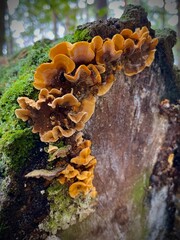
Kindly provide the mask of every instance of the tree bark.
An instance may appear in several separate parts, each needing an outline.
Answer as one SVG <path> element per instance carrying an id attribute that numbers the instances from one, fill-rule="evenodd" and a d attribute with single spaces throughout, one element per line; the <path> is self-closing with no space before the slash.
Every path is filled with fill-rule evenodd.
<path id="1" fill-rule="evenodd" d="M 178 17 L 177 32 L 177 37 L 178 41 L 177 45 L 176 49 L 177 47 L 178 64 L 178 68 L 180 69 L 180 1 L 177 0 L 177 5 L 178 13 Z"/>

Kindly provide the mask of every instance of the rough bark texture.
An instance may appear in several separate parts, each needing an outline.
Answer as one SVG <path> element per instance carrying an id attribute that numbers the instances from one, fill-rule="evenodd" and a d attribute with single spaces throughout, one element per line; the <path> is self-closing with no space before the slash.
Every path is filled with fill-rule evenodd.
<path id="1" fill-rule="evenodd" d="M 151 67 L 146 69 L 141 73 L 136 76 L 130 78 L 126 77 L 120 72 L 116 72 L 116 81 L 110 91 L 104 96 L 98 99 L 95 113 L 86 128 L 85 133 L 92 139 L 93 145 L 93 154 L 97 157 L 98 161 L 95 178 L 95 182 L 99 195 L 96 212 L 85 221 L 70 228 L 63 232 L 59 233 L 62 239 L 100 239 L 144 239 L 147 234 L 148 223 L 146 209 L 143 202 L 143 198 L 149 177 L 153 170 L 154 164 L 158 161 L 163 161 L 167 166 L 168 153 L 161 150 L 162 146 L 166 141 L 166 149 L 178 140 L 177 130 L 180 129 L 178 125 L 171 127 L 168 119 L 159 113 L 159 106 L 161 99 L 167 98 L 175 102 L 178 96 L 178 92 L 173 71 L 173 59 L 172 48 L 176 41 L 176 33 L 167 29 L 164 32 L 158 31 L 159 43 L 156 55 L 156 60 Z M 79 28 L 88 27 L 92 36 L 99 35 L 103 37 L 110 37 L 124 28 L 129 28 L 133 29 L 137 27 L 146 26 L 150 27 L 146 14 L 141 7 L 135 7 L 129 6 L 122 17 L 123 21 L 116 19 L 111 19 L 104 22 L 97 22 L 88 24 Z M 161 166 L 160 171 L 164 168 Z"/>
<path id="2" fill-rule="evenodd" d="M 146 226 L 146 219 L 140 210 L 143 205 L 143 196 L 140 197 L 139 202 L 135 202 L 136 194 L 140 193 L 143 187 L 147 186 L 145 182 L 148 181 L 149 175 L 152 171 L 163 143 L 164 143 L 168 130 L 169 124 L 167 119 L 160 115 L 158 106 L 162 98 L 166 95 L 165 80 L 158 65 L 154 63 L 151 68 L 147 69 L 137 76 L 130 78 L 125 77 L 122 73 L 117 73 L 116 77 L 116 81 L 111 89 L 106 96 L 98 100 L 95 113 L 87 126 L 86 131 L 87 134 L 93 142 L 93 154 L 97 157 L 98 161 L 95 178 L 95 184 L 99 194 L 97 210 L 90 218 L 83 222 L 62 233 L 62 239 L 107 239 L 122 239 L 126 236 L 127 239 L 142 239 Z M 140 181 L 139 190 L 135 185 Z M 172 144 L 170 138 L 168 144 Z M 141 204 L 141 207 L 136 205 Z"/>
<path id="3" fill-rule="evenodd" d="M 132 194 L 134 186 L 138 180 L 143 181 L 143 177 L 148 179 L 148 173 L 152 171 L 153 165 L 156 161 L 160 148 L 165 137 L 168 126 L 167 120 L 163 118 L 159 115 L 158 106 L 161 98 L 165 91 L 163 78 L 157 65 L 154 67 L 146 70 L 142 73 L 132 78 L 126 78 L 123 74 L 117 73 L 117 79 L 109 93 L 98 101 L 95 113 L 88 125 L 86 131 L 94 143 L 93 154 L 98 158 L 98 164 L 96 169 L 95 184 L 99 194 L 97 210 L 93 216 L 84 223 L 79 224 L 72 229 L 76 229 L 77 235 L 73 235 L 71 239 L 97 239 L 121 239 L 122 235 L 126 236 L 133 228 L 137 229 L 136 234 L 141 234 L 140 232 L 144 226 L 138 226 L 140 223 L 137 216 L 133 214 Z M 134 239 L 139 239 L 137 235 Z"/>
<path id="4" fill-rule="evenodd" d="M 172 233 L 173 226 L 179 227 L 178 215 L 175 216 L 175 209 L 179 207 L 173 200 L 175 195 L 178 202 L 180 189 L 179 176 L 180 171 L 179 166 L 179 126 L 176 118 L 172 120 L 167 113 L 160 111 L 159 103 L 166 97 L 175 103 L 179 95 L 177 84 L 177 74 L 174 73 L 172 48 L 176 41 L 176 34 L 169 29 L 155 33 L 159 38 L 159 42 L 154 63 L 139 74 L 133 77 L 127 77 L 121 72 L 116 72 L 115 76 L 116 80 L 108 93 L 102 97 L 98 98 L 94 115 L 88 123 L 84 131 L 85 135 L 92 140 L 93 147 L 92 152 L 96 157 L 98 161 L 95 173 L 94 184 L 98 191 L 98 199 L 95 212 L 82 222 L 74 225 L 63 231 L 59 231 L 56 238 L 72 240 L 94 240 L 125 239 L 129 240 L 150 239 L 158 239 L 162 226 L 152 235 L 153 224 L 149 223 L 149 218 L 152 208 L 153 191 L 160 191 L 162 187 L 167 187 L 165 204 L 167 220 L 163 226 L 168 232 L 167 238 L 176 239 L 179 233 Z M 8 224 L 13 232 L 6 231 L 7 239 L 45 239 L 47 235 L 34 230 L 49 211 L 46 195 L 39 193 L 46 188 L 44 181 L 36 180 L 24 181 L 23 175 L 35 167 L 43 167 L 47 157 L 43 151 L 42 146 L 37 144 L 37 148 L 19 173 L 20 177 L 13 176 L 13 180 L 18 182 L 12 186 L 14 195 L 9 195 L 10 206 L 3 205 Z M 86 29 L 92 37 L 98 35 L 104 38 L 111 37 L 124 28 L 134 29 L 138 27 L 147 26 L 150 30 L 151 36 L 155 36 L 154 30 L 150 29 L 150 23 L 144 10 L 140 7 L 130 5 L 126 9 L 121 19 L 112 19 L 85 24 L 79 27 L 79 31 Z M 169 169 L 167 158 L 172 151 L 175 155 L 174 165 Z M 23 189 L 17 193 L 16 188 Z M 38 157 L 40 163 L 36 163 Z M 46 239 L 53 239 L 53 236 Z"/>

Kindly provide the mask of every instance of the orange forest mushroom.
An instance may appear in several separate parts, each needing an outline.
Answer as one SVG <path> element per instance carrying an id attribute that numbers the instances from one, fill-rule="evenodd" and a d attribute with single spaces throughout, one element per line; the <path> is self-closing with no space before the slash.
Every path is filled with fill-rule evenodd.
<path id="1" fill-rule="evenodd" d="M 80 129 L 78 124 L 83 116 L 83 114 L 78 118 L 76 122 L 71 119 L 69 114 L 77 114 L 73 110 L 74 107 L 79 107 L 81 104 L 77 99 L 72 93 L 67 94 L 61 97 L 55 97 L 51 91 L 47 92 L 47 96 L 43 95 L 43 99 L 40 91 L 38 102 L 36 102 L 33 100 L 26 97 L 22 97 L 18 98 L 18 102 L 22 109 L 17 109 L 15 112 L 17 117 L 22 119 L 24 121 L 30 120 L 33 125 L 33 130 L 32 128 L 33 133 L 40 133 L 41 141 L 46 142 L 56 142 L 59 138 L 63 137 L 69 137 L 74 134 L 77 128 Z"/>
<path id="2" fill-rule="evenodd" d="M 27 174 L 26 177 L 43 177 L 51 181 L 56 178 L 60 184 L 68 184 L 69 188 L 69 193 L 72 198 L 87 194 L 93 198 L 98 194 L 92 183 L 94 176 L 94 169 L 97 163 L 96 158 L 91 155 L 91 141 L 83 139 L 82 131 L 94 112 L 97 98 L 107 93 L 113 85 L 116 71 L 123 71 L 125 75 L 130 77 L 143 71 L 146 67 L 150 67 L 154 59 L 158 39 L 150 37 L 148 28 L 145 26 L 134 31 L 130 29 L 124 29 L 119 33 L 110 38 L 103 39 L 99 36 L 95 36 L 90 42 L 82 41 L 74 43 L 62 42 L 50 49 L 49 55 L 51 62 L 41 64 L 35 71 L 33 85 L 39 92 L 37 101 L 24 96 L 17 99 L 20 109 L 16 109 L 15 113 L 17 117 L 27 122 L 32 128 L 32 133 L 39 133 L 42 142 L 51 143 L 47 152 L 49 155 L 48 161 L 57 164 L 51 171 L 44 169 L 35 170 Z M 59 140 L 68 143 L 63 147 L 56 146 Z M 166 107 L 169 103 L 166 100 L 161 103 L 161 107 Z M 168 159 L 169 165 L 172 165 L 173 158 L 171 155 Z"/>

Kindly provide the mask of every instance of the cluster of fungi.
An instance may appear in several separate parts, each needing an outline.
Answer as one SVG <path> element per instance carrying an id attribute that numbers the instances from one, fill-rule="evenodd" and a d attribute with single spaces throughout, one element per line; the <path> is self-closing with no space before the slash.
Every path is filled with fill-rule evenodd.
<path id="1" fill-rule="evenodd" d="M 32 133 L 39 133 L 41 141 L 48 144 L 49 161 L 53 162 L 54 166 L 53 170 L 35 170 L 27 174 L 26 177 L 43 177 L 49 180 L 57 179 L 60 184 L 68 184 L 70 197 L 74 198 L 80 195 L 89 195 L 94 198 L 97 193 L 95 188 L 92 183 L 94 176 L 94 169 L 97 162 L 94 156 L 91 155 L 91 141 L 84 139 L 82 131 L 85 127 L 85 123 L 90 119 L 94 112 L 97 97 L 103 95 L 109 91 L 115 80 L 115 72 L 121 70 L 128 76 L 132 76 L 141 72 L 145 67 L 149 67 L 154 59 L 155 49 L 159 39 L 150 37 L 147 27 L 138 28 L 134 31 L 127 29 L 122 30 L 120 34 L 116 34 L 111 38 L 102 39 L 100 36 L 95 36 L 90 42 L 82 41 L 72 44 L 68 42 L 62 42 L 55 46 L 51 49 L 49 55 L 51 62 L 41 64 L 35 71 L 33 86 L 39 91 L 38 100 L 36 101 L 27 97 L 19 97 L 17 100 L 21 108 L 15 111 L 17 117 L 29 123 L 32 127 Z M 60 141 L 64 143 L 64 147 L 57 147 Z"/>

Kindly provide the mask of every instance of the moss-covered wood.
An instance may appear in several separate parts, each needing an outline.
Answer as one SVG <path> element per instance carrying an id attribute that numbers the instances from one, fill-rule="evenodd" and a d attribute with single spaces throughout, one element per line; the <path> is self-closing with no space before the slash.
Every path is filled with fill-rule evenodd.
<path id="1" fill-rule="evenodd" d="M 33 46 L 26 49 L 12 58 L 9 65 L 3 68 L 0 74 L 1 78 L 0 89 L 1 94 L 0 103 L 0 191 L 0 202 L 1 206 L 0 221 L 0 236 L 4 239 L 34 239 L 44 239 L 51 234 L 43 230 L 45 229 L 54 234 L 59 227 L 57 235 L 62 239 L 100 239 L 120 239 L 124 236 L 131 240 L 133 235 L 135 240 L 145 237 L 148 233 L 147 224 L 143 223 L 147 217 L 147 212 L 145 196 L 148 191 L 147 183 L 155 162 L 157 162 L 160 149 L 165 140 L 168 147 L 177 138 L 172 130 L 172 137 L 168 139 L 167 134 L 171 134 L 168 129 L 169 123 L 167 118 L 159 114 L 159 102 L 166 97 L 175 102 L 179 95 L 177 76 L 174 71 L 173 62 L 172 48 L 176 41 L 174 32 L 170 30 L 163 32 L 150 30 L 152 37 L 158 36 L 160 40 L 157 50 L 155 63 L 139 75 L 132 78 L 125 77 L 120 71 L 115 73 L 116 81 L 111 91 L 97 102 L 96 113 L 87 127 L 85 133 L 90 137 L 94 144 L 93 152 L 99 160 L 96 173 L 96 185 L 99 192 L 99 199 L 94 213 L 81 223 L 76 223 L 86 215 L 81 215 L 83 209 L 85 213 L 93 209 L 87 207 L 88 202 L 74 202 L 70 205 L 71 199 L 67 196 L 67 203 L 64 194 L 64 189 L 53 185 L 49 186 L 45 180 L 39 179 L 24 179 L 25 174 L 37 168 L 45 168 L 47 164 L 47 154 L 43 149 L 47 146 L 40 141 L 38 134 L 32 134 L 30 126 L 16 118 L 14 112 L 18 108 L 17 97 L 27 96 L 36 100 L 38 92 L 33 87 L 32 83 L 35 70 L 39 64 L 50 61 L 48 55 L 50 47 L 56 43 L 48 41 L 38 42 Z M 74 35 L 68 36 L 64 39 L 73 42 L 84 40 L 91 40 L 93 36 L 99 35 L 104 38 L 113 36 L 125 27 L 133 30 L 137 27 L 146 26 L 150 29 L 150 23 L 144 10 L 140 7 L 129 5 L 120 19 L 110 19 L 106 21 L 99 21 L 79 26 Z M 61 230 L 72 224 L 76 224 L 67 229 Z"/>

